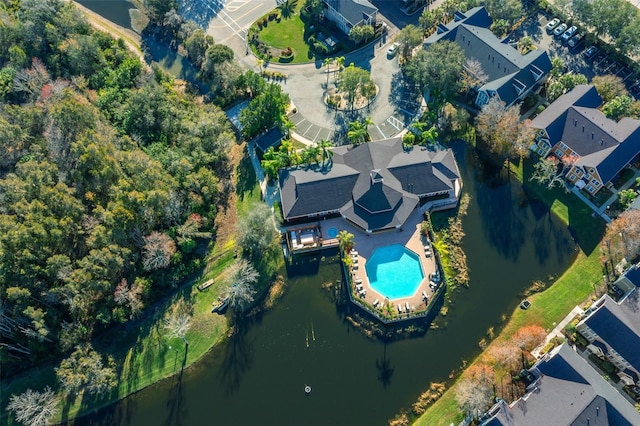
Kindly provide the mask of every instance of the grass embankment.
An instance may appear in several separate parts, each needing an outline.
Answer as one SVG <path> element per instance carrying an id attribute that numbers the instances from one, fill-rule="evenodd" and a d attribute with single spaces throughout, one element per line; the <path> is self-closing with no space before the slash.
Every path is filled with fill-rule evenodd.
<path id="1" fill-rule="evenodd" d="M 602 266 L 600 260 L 599 242 L 604 230 L 604 223 L 598 218 L 592 218 L 590 209 L 574 196 L 559 189 L 550 190 L 528 181 L 532 168 L 533 160 L 525 160 L 522 164 L 512 166 L 512 171 L 519 180 L 523 182 L 530 195 L 536 197 L 545 203 L 572 231 L 581 249 L 574 262 L 556 282 L 546 290 L 528 298 L 532 304 L 528 310 L 516 309 L 500 333 L 486 350 L 467 366 L 487 361 L 487 352 L 492 346 L 509 341 L 520 327 L 531 325 L 538 325 L 549 331 L 575 307 L 593 295 L 593 284 L 600 281 L 602 276 Z M 457 424 L 464 418 L 459 411 L 455 397 L 456 382 L 414 423 L 418 425 L 433 426 Z"/>
<path id="2" fill-rule="evenodd" d="M 109 331 L 93 342 L 94 348 L 103 355 L 113 357 L 117 369 L 118 385 L 110 394 L 98 399 L 82 393 L 70 398 L 61 398 L 59 415 L 53 421 L 58 422 L 92 412 L 98 408 L 106 406 L 161 380 L 173 376 L 200 359 L 226 336 L 229 328 L 226 316 L 211 313 L 212 304 L 223 291 L 226 285 L 226 269 L 235 262 L 236 244 L 233 237 L 237 219 L 250 211 L 252 205 L 260 202 L 260 190 L 249 161 L 243 158 L 244 144 L 235 146 L 231 156 L 237 172 L 237 191 L 230 198 L 228 208 L 216 219 L 219 223 L 217 240 L 213 242 L 207 266 L 200 276 L 191 279 L 172 296 L 145 311 L 140 319 Z M 40 391 L 49 385 L 53 390 L 58 388 L 54 368 L 57 364 L 50 363 L 27 371 L 1 386 L 1 406 L 5 408 L 10 395 L 22 393 L 29 388 Z M 165 314 L 178 304 L 185 303 L 192 308 L 191 327 L 185 337 L 189 344 L 187 349 L 180 338 L 168 338 L 164 325 Z M 14 424 L 5 411 L 0 418 L 0 424 Z M 196 287 L 210 278 L 214 284 L 201 291 Z"/>

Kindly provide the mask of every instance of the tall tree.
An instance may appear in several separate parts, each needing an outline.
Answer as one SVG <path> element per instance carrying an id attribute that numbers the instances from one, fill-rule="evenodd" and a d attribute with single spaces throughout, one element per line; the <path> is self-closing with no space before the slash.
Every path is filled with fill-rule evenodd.
<path id="1" fill-rule="evenodd" d="M 45 426 L 49 424 L 52 419 L 56 414 L 58 410 L 57 406 L 58 400 L 55 393 L 47 386 L 43 392 L 34 391 L 28 388 L 24 393 L 17 395 L 11 395 L 7 410 L 13 412 L 17 421 L 27 426 Z"/>
<path id="2" fill-rule="evenodd" d="M 419 28 L 411 24 L 410 24 L 401 29 L 394 40 L 399 43 L 400 43 L 402 56 L 404 58 L 409 58 L 413 49 L 418 46 L 422 42 L 423 38 L 423 31 Z"/>
<path id="3" fill-rule="evenodd" d="M 345 253 L 349 252 L 355 245 L 354 240 L 354 235 L 345 230 L 340 230 L 337 236 L 337 239 L 339 243 L 339 247 L 342 252 Z"/>
<path id="4" fill-rule="evenodd" d="M 373 27 L 370 25 L 357 25 L 352 28 L 349 32 L 349 38 L 357 44 L 364 42 L 365 43 L 374 36 L 375 32 Z"/>
<path id="5" fill-rule="evenodd" d="M 89 344 L 79 346 L 69 357 L 62 361 L 59 367 L 55 369 L 56 375 L 63 389 L 67 393 L 71 393 L 85 391 L 94 395 L 101 396 L 108 392 L 117 384 L 115 368 L 114 362 L 112 358 L 108 359 L 107 366 L 104 365 L 102 357 Z"/>
<path id="6" fill-rule="evenodd" d="M 617 96 L 621 96 L 628 95 L 624 82 L 619 76 L 608 74 L 606 75 L 597 75 L 593 77 L 592 82 L 598 93 L 602 98 L 605 103 L 610 101 Z"/>
<path id="7" fill-rule="evenodd" d="M 508 108 L 498 97 L 493 97 L 487 104 L 483 106 L 481 111 L 476 118 L 476 127 L 478 134 L 487 145 L 490 151 L 499 156 L 505 159 L 517 156 L 523 156 L 527 151 L 528 146 L 532 142 L 534 134 L 532 129 L 524 123 L 519 121 L 519 109 L 515 105 Z"/>
<path id="8" fill-rule="evenodd" d="M 356 101 L 362 94 L 363 88 L 370 87 L 374 84 L 370 77 L 369 72 L 359 67 L 355 67 L 353 63 L 339 73 L 338 82 L 341 91 L 344 92 L 349 106 L 353 109 Z M 365 93 L 371 96 L 370 90 L 365 90 Z"/>
<path id="9" fill-rule="evenodd" d="M 229 306 L 238 313 L 244 312 L 253 302 L 256 291 L 254 287 L 258 283 L 259 274 L 251 264 L 242 258 L 232 267 L 231 274 L 231 281 L 227 292 L 229 299 Z"/>
<path id="10" fill-rule="evenodd" d="M 456 387 L 456 400 L 460 408 L 464 413 L 472 415 L 475 418 L 479 417 L 488 407 L 492 400 L 494 379 L 495 373 L 491 366 L 484 364 L 475 364 L 467 369 Z"/>
<path id="11" fill-rule="evenodd" d="M 458 81 L 461 75 L 465 59 L 463 51 L 456 43 L 449 41 L 440 41 L 430 45 L 425 49 L 420 51 L 411 59 L 406 64 L 405 68 L 407 76 L 424 90 L 428 89 L 434 97 L 441 99 L 446 99 L 458 92 Z"/>
<path id="12" fill-rule="evenodd" d="M 606 255 L 612 258 L 611 260 L 616 263 L 624 258 L 628 260 L 636 258 L 640 252 L 640 210 L 627 210 L 619 215 L 618 217 L 608 224 L 603 239 L 602 249 L 606 248 Z"/>
<path id="13" fill-rule="evenodd" d="M 327 164 L 331 161 L 333 154 L 332 148 L 333 146 L 332 142 L 326 139 L 321 139 L 319 143 L 318 144 L 319 149 L 321 150 L 322 160 L 323 165 Z"/>
<path id="14" fill-rule="evenodd" d="M 180 338 L 184 343 L 186 348 L 189 344 L 186 335 L 191 328 L 192 308 L 186 304 L 183 300 L 180 300 L 178 304 L 175 305 L 169 314 L 165 319 L 164 323 L 164 327 L 170 338 Z"/>
<path id="15" fill-rule="evenodd" d="M 266 204 L 260 204 L 248 213 L 246 217 L 239 221 L 237 226 L 238 238 L 238 243 L 249 255 L 252 259 L 256 259 L 264 255 L 268 251 L 273 249 L 277 240 L 277 232 L 274 225 L 272 212 Z"/>
<path id="16" fill-rule="evenodd" d="M 617 96 L 612 99 L 603 105 L 602 112 L 609 118 L 615 121 L 619 121 L 621 118 L 629 116 L 631 112 L 632 108 L 632 101 L 630 97 L 626 95 Z"/>
<path id="17" fill-rule="evenodd" d="M 176 249 L 175 243 L 172 238 L 166 234 L 155 231 L 144 238 L 143 257 L 143 264 L 145 269 L 151 271 L 168 267 L 171 261 L 171 257 L 175 253 Z"/>

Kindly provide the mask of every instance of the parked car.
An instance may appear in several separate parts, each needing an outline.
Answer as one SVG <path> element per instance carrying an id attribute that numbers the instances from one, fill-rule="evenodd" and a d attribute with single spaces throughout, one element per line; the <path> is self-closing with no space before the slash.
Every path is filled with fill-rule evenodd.
<path id="1" fill-rule="evenodd" d="M 586 59 L 590 59 L 595 56 L 598 52 L 598 50 L 596 46 L 590 46 L 590 47 L 586 49 L 583 53 L 583 54 Z"/>
<path id="2" fill-rule="evenodd" d="M 572 49 L 580 46 L 584 41 L 586 37 L 586 33 L 578 33 L 569 40 L 567 44 Z"/>
<path id="3" fill-rule="evenodd" d="M 520 305 L 520 308 L 524 310 L 528 309 L 531 305 L 531 303 L 527 300 L 523 300 Z"/>
<path id="4" fill-rule="evenodd" d="M 562 34 L 560 38 L 563 43 L 564 43 L 568 42 L 570 38 L 572 38 L 577 31 L 577 27 L 576 26 L 572 26 L 563 33 Z"/>
<path id="5" fill-rule="evenodd" d="M 545 29 L 547 33 L 549 33 L 557 27 L 560 23 L 560 19 L 558 18 L 554 18 L 546 24 Z"/>
<path id="6" fill-rule="evenodd" d="M 566 31 L 568 27 L 567 24 L 563 23 L 561 24 L 553 30 L 553 35 L 556 37 L 558 37 Z"/>
<path id="7" fill-rule="evenodd" d="M 399 50 L 400 44 L 396 42 L 395 42 L 388 48 L 387 52 L 387 56 L 390 58 L 394 57 L 398 52 Z"/>

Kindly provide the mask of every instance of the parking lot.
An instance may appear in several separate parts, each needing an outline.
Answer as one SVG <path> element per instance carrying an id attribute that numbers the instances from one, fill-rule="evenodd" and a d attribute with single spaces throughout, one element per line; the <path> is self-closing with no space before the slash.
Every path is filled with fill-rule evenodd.
<path id="1" fill-rule="evenodd" d="M 614 60 L 599 49 L 592 57 L 586 58 L 584 52 L 591 44 L 584 41 L 574 48 L 570 48 L 557 37 L 545 30 L 545 26 L 553 17 L 546 16 L 542 13 L 537 13 L 525 20 L 521 26 L 508 36 L 510 43 L 517 43 L 523 36 L 530 36 L 539 49 L 546 49 L 551 57 L 557 56 L 563 60 L 569 72 L 584 74 L 590 82 L 594 76 L 599 75 L 611 74 L 616 75 L 623 79 L 631 95 L 640 100 L 640 75 L 634 75 L 630 69 Z"/>

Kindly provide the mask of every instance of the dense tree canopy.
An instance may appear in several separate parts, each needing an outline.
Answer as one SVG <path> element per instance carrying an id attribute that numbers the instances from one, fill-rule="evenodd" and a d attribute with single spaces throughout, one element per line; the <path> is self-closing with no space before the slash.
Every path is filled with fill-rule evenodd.
<path id="1" fill-rule="evenodd" d="M 221 109 L 185 93 L 184 89 L 157 69 L 148 69 L 122 43 L 102 33 L 93 31 L 71 3 L 55 0 L 19 0 L 10 9 L 0 5 L 0 179 L 0 324 L 4 344 L 0 351 L 3 375 L 57 352 L 85 346 L 96 330 L 132 318 L 202 263 L 202 253 L 193 247 L 212 235 L 217 209 L 228 187 L 227 150 L 235 138 Z M 229 61 L 228 47 L 206 47 L 203 60 Z M 145 2 L 160 7 L 169 2 Z M 92 358 L 84 352 L 79 351 L 79 358 Z"/>
<path id="2" fill-rule="evenodd" d="M 424 50 L 420 50 L 413 58 L 406 63 L 405 71 L 410 80 L 416 83 L 423 89 L 429 89 L 432 95 L 438 98 L 447 98 L 454 94 L 458 91 L 459 82 L 463 69 L 465 59 L 463 51 L 456 43 L 449 41 L 441 41 L 432 44 Z"/>

